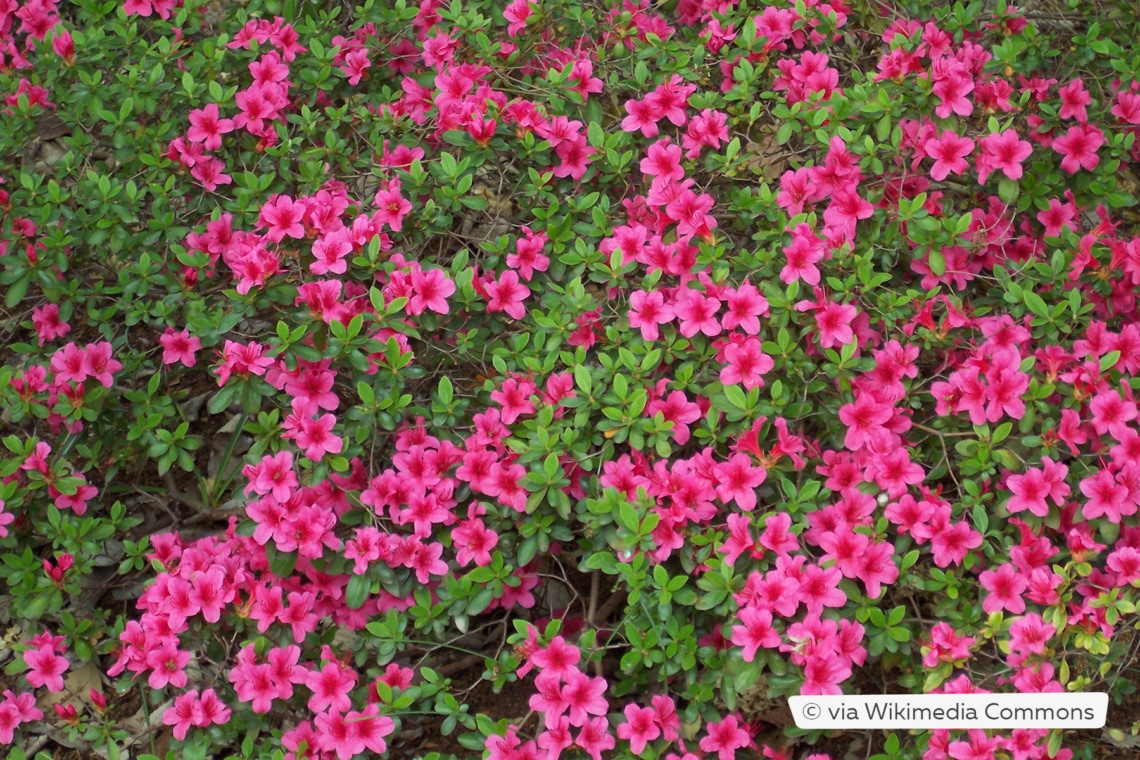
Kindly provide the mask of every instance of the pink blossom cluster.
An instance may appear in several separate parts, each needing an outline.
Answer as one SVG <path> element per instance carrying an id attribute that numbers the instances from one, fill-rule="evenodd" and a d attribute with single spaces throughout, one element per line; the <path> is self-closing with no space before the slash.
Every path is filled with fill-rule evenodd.
<path id="1" fill-rule="evenodd" d="M 74 58 L 74 46 L 69 33 L 61 30 L 59 25 L 60 19 L 57 0 L 27 0 L 21 3 L 16 0 L 4 0 L 0 5 L 0 69 L 22 70 L 31 68 L 32 64 L 28 57 L 36 48 L 36 43 L 44 40 L 49 33 L 55 32 L 52 39 L 53 51 L 63 59 Z M 26 79 L 22 79 L 20 87 L 30 84 Z M 14 99 L 8 99 L 8 106 L 15 105 Z"/>
<path id="2" fill-rule="evenodd" d="M 43 713 L 36 705 L 35 695 L 31 693 L 16 693 L 6 689 L 3 693 L 4 700 L 0 702 L 0 745 L 11 745 L 14 739 L 15 731 L 23 724 L 43 719 Z"/>

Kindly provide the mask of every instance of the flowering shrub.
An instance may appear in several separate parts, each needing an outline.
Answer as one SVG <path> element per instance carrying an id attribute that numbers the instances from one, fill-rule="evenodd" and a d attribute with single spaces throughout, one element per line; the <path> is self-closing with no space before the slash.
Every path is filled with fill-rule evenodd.
<path id="1" fill-rule="evenodd" d="M 1090 758 L 1135 741 L 1140 555 L 1140 311 L 1140 234 L 1136 227 L 1140 68 L 1127 11 L 1092 6 L 1058 29 L 1005 4 L 770 3 L 542 0 L 396 3 L 256 0 L 241 4 L 27 0 L 0 5 L 0 174 L 4 456 L 0 461 L 0 569 L 10 588 L 10 641 L 0 732 L 17 757 L 50 746 L 91 748 L 106 755 L 347 759 L 367 753 L 521 760 L 627 753 L 658 758 L 843 757 L 856 737 L 795 729 L 774 707 L 793 694 L 1105 690 L 1113 696 L 1105 735 L 1038 730 L 863 734 L 861 751 L 878 758 Z"/>

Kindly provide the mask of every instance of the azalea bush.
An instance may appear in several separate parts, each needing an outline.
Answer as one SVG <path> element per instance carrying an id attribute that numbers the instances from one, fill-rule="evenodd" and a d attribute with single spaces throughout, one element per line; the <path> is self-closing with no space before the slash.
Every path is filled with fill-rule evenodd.
<path id="1" fill-rule="evenodd" d="M 8 585 L 0 739 L 16 759 L 65 747 L 117 757 L 324 759 L 375 755 L 535 760 L 577 757 L 839 759 L 853 746 L 876 759 L 1094 758 L 1136 744 L 1140 592 L 1140 234 L 1136 210 L 1140 85 L 1137 20 L 1125 5 L 1073 2 L 1062 24 L 1004 3 L 495 0 L 339 3 L 329 0 L 0 2 L 0 283 L 2 287 L 0 570 Z M 1107 731 L 829 732 L 796 729 L 784 707 L 790 694 L 1109 691 Z"/>

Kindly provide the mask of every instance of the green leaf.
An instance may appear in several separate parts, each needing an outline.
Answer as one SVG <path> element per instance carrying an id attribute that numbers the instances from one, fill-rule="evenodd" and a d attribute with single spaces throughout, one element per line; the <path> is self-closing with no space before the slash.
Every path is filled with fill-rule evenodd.
<path id="1" fill-rule="evenodd" d="M 438 388 L 440 399 L 446 406 L 450 406 L 453 400 L 453 386 L 451 380 L 445 375 L 440 380 Z"/>
<path id="2" fill-rule="evenodd" d="M 350 579 L 345 594 L 346 605 L 351 609 L 360 609 L 365 603 L 370 593 L 371 585 L 371 581 L 364 575 L 353 575 Z"/>
<path id="3" fill-rule="evenodd" d="M 271 572 L 279 578 L 287 578 L 293 575 L 299 554 L 295 551 L 284 553 L 279 552 L 273 544 L 267 544 L 266 549 L 267 560 L 269 559 Z"/>
<path id="4" fill-rule="evenodd" d="M 941 251 L 936 249 L 931 249 L 929 256 L 929 266 L 931 271 L 935 276 L 940 277 L 944 275 L 946 270 L 946 265 L 944 257 Z"/>

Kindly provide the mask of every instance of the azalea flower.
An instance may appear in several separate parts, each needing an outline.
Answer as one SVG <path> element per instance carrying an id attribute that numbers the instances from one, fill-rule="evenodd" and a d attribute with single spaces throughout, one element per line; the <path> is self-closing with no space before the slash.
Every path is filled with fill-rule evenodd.
<path id="1" fill-rule="evenodd" d="M 1076 172 L 1082 168 L 1088 171 L 1092 171 L 1099 165 L 1100 159 L 1097 152 L 1106 142 L 1103 132 L 1095 126 L 1087 124 L 1080 124 L 1069 129 L 1064 136 L 1058 138 L 1053 141 L 1053 149 L 1062 155 L 1061 168 L 1066 172 L 1071 174 Z"/>
<path id="2" fill-rule="evenodd" d="M 661 729 L 657 722 L 657 711 L 650 707 L 642 707 L 630 702 L 624 709 L 625 721 L 618 726 L 617 733 L 618 738 L 630 741 L 630 751 L 635 755 L 640 754 L 644 751 L 648 743 L 657 739 L 661 734 Z"/>
<path id="3" fill-rule="evenodd" d="M 190 335 L 189 330 L 184 329 L 176 333 L 172 327 L 168 327 L 159 340 L 164 350 L 163 359 L 164 364 L 181 363 L 188 368 L 196 365 L 196 353 L 201 347 L 201 343 L 198 337 Z"/>
<path id="4" fill-rule="evenodd" d="M 710 753 L 716 752 L 719 760 L 734 760 L 736 756 L 736 750 L 749 746 L 751 742 L 748 732 L 741 727 L 736 717 L 731 715 L 721 721 L 708 723 L 706 728 L 707 734 L 699 741 L 699 746 L 702 751 Z"/>
<path id="5" fill-rule="evenodd" d="M 931 170 L 931 178 L 937 181 L 941 181 L 951 174 L 959 175 L 969 167 L 966 158 L 973 151 L 975 144 L 972 139 L 961 137 L 952 130 L 944 130 L 939 138 L 929 138 L 922 147 L 926 155 L 936 160 Z"/>
<path id="6" fill-rule="evenodd" d="M 1032 145 L 1028 142 L 1020 139 L 1015 129 L 1008 129 L 1003 132 L 991 134 L 981 139 L 982 151 L 976 161 L 979 182 L 984 184 L 992 172 L 999 169 L 1010 179 L 1016 180 L 1021 179 L 1023 172 L 1022 164 L 1032 152 Z"/>

